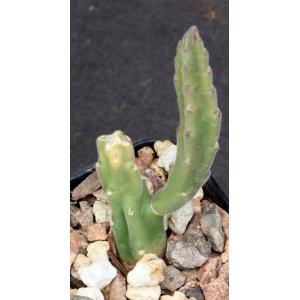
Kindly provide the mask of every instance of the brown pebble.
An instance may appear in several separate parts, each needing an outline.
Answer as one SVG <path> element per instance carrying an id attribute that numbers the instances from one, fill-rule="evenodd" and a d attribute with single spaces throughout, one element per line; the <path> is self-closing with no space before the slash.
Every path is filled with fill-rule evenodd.
<path id="1" fill-rule="evenodd" d="M 224 250 L 224 251 L 221 256 L 222 263 L 224 264 L 228 262 L 229 260 L 229 240 L 227 239 L 225 243 Z"/>
<path id="2" fill-rule="evenodd" d="M 70 234 L 70 266 L 71 266 L 75 259 L 79 251 L 79 246 L 77 238 L 76 233 L 75 234 L 73 230 Z"/>
<path id="3" fill-rule="evenodd" d="M 121 274 L 117 274 L 117 275 L 113 280 L 110 285 L 110 287 L 109 300 L 126 300 L 126 286 L 125 279 Z"/>
<path id="4" fill-rule="evenodd" d="M 228 262 L 224 264 L 223 264 L 220 269 L 219 274 L 219 276 L 223 278 L 227 283 L 228 285 L 229 283 L 229 262 Z"/>
<path id="5" fill-rule="evenodd" d="M 201 212 L 201 203 L 199 199 L 195 198 L 193 199 L 192 200 L 193 210 L 195 214 L 200 214 Z"/>
<path id="6" fill-rule="evenodd" d="M 81 230 L 75 230 L 74 229 L 73 234 L 75 234 L 78 242 L 79 248 L 79 253 L 86 255 L 87 249 L 89 243 L 88 243 L 87 239 L 84 234 Z"/>
<path id="7" fill-rule="evenodd" d="M 86 201 L 80 201 L 79 206 L 80 204 L 80 209 L 81 213 L 79 217 L 77 217 L 77 219 L 81 226 L 84 228 L 88 227 L 88 226 L 93 224 L 93 211 L 92 207 L 90 207 L 88 202 Z"/>
<path id="8" fill-rule="evenodd" d="M 96 224 L 89 225 L 87 228 L 86 236 L 88 240 L 89 241 L 91 242 L 101 240 L 106 240 L 107 238 L 107 231 L 106 233 L 107 228 L 107 224 L 105 223 L 94 223 Z"/>
<path id="9" fill-rule="evenodd" d="M 79 219 L 81 214 L 81 212 L 79 208 L 73 205 L 70 205 L 70 224 L 72 227 L 76 227 L 79 223 Z"/>
<path id="10" fill-rule="evenodd" d="M 152 148 L 150 147 L 144 147 L 139 150 L 138 151 L 138 156 L 143 165 L 147 168 L 149 168 L 153 160 L 154 154 L 154 152 Z"/>
<path id="11" fill-rule="evenodd" d="M 218 278 L 212 281 L 207 285 L 203 288 L 203 292 L 205 297 L 205 300 L 228 300 L 229 298 L 229 288 L 227 282 L 222 277 L 218 277 Z"/>
<path id="12" fill-rule="evenodd" d="M 221 259 L 219 255 L 218 256 L 210 257 L 208 261 L 202 266 L 200 267 L 198 277 L 200 285 L 202 288 L 218 277 L 220 268 L 221 266 Z"/>
<path id="13" fill-rule="evenodd" d="M 91 174 L 80 183 L 72 192 L 72 200 L 75 201 L 76 201 L 85 197 L 91 194 L 101 187 L 99 186 L 101 185 L 97 175 L 96 172 L 94 172 Z"/>

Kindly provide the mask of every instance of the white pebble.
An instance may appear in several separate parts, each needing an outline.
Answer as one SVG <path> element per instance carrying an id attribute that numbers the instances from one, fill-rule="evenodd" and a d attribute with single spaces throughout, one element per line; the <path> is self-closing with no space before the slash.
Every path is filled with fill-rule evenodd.
<path id="1" fill-rule="evenodd" d="M 107 252 L 109 249 L 109 243 L 106 241 L 97 241 L 93 243 L 90 243 L 87 248 L 87 256 L 91 261 L 104 260 L 108 260 L 108 256 Z"/>
<path id="2" fill-rule="evenodd" d="M 74 261 L 74 262 L 71 268 L 71 275 L 75 278 L 80 280 L 80 277 L 78 273 L 78 269 L 83 266 L 89 265 L 91 262 L 91 260 L 87 257 L 82 254 L 78 254 Z"/>
<path id="3" fill-rule="evenodd" d="M 159 285 L 155 286 L 145 287 L 134 287 L 130 285 L 128 285 L 126 295 L 126 297 L 130 299 L 131 300 L 158 300 L 160 296 L 161 290 L 160 286 Z"/>
<path id="4" fill-rule="evenodd" d="M 191 201 L 189 201 L 183 206 L 169 215 L 169 220 L 168 224 L 170 229 L 174 232 L 178 234 L 183 234 L 186 230 L 186 228 L 190 220 L 192 219 L 193 215 L 193 206 Z"/>
<path id="5" fill-rule="evenodd" d="M 163 275 L 163 271 L 165 264 L 163 260 L 159 258 L 154 254 L 145 254 L 142 259 L 139 260 L 133 270 L 128 273 L 127 278 L 128 283 L 133 287 L 138 287 L 155 286 L 160 284 L 164 279 Z"/>
<path id="6" fill-rule="evenodd" d="M 91 262 L 91 260 L 89 258 L 82 254 L 78 254 L 75 260 L 74 259 L 73 267 L 75 271 L 78 271 L 79 268 L 83 266 L 89 265 Z"/>
<path id="7" fill-rule="evenodd" d="M 112 265 L 109 260 L 99 260 L 87 266 L 80 267 L 78 271 L 80 278 L 83 282 L 83 283 L 89 287 L 97 287 L 101 289 L 105 287 L 110 284 L 111 281 L 115 278 L 117 274 L 117 270 Z"/>
<path id="8" fill-rule="evenodd" d="M 79 288 L 77 294 L 77 296 L 84 296 L 94 300 L 104 300 L 104 298 L 102 293 L 99 288 L 93 287 L 87 287 L 85 288 Z"/>
<path id="9" fill-rule="evenodd" d="M 96 200 L 93 206 L 93 213 L 95 217 L 96 222 L 98 223 L 107 222 L 111 222 L 111 217 L 112 213 L 111 209 L 107 203 L 106 205 L 106 203 Z"/>
<path id="10" fill-rule="evenodd" d="M 201 186 L 195 195 L 194 195 L 193 199 L 196 199 L 194 198 L 201 200 L 203 199 L 204 195 L 204 193 L 202 188 Z"/>
<path id="11" fill-rule="evenodd" d="M 159 140 L 154 143 L 154 147 L 155 151 L 159 158 L 161 156 L 163 152 L 165 152 L 171 145 L 175 145 L 170 141 L 168 140 L 160 141 Z"/>
<path id="12" fill-rule="evenodd" d="M 103 189 L 100 189 L 96 191 L 93 194 L 96 198 L 98 201 L 105 203 L 107 203 L 107 196 Z"/>
<path id="13" fill-rule="evenodd" d="M 160 156 L 157 163 L 159 164 L 157 165 L 163 168 L 168 172 L 169 172 L 170 168 L 174 165 L 176 158 L 177 147 L 176 145 L 172 145 L 164 151 Z"/>

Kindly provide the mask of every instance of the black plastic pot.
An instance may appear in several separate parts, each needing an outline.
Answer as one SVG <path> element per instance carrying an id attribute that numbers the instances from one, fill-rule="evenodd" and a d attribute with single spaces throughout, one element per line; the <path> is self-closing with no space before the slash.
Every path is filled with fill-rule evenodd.
<path id="1" fill-rule="evenodd" d="M 211 199 L 215 203 L 229 213 L 229 200 L 226 194 L 222 190 L 217 183 L 212 175 L 203 187 L 205 197 Z M 82 181 L 89 175 L 94 171 L 95 164 L 93 164 L 76 173 L 71 176 L 70 185 L 71 191 Z M 136 152 L 143 147 L 148 146 L 153 147 L 154 142 L 160 139 L 149 139 L 145 140 L 142 140 L 134 143 L 134 148 Z"/>

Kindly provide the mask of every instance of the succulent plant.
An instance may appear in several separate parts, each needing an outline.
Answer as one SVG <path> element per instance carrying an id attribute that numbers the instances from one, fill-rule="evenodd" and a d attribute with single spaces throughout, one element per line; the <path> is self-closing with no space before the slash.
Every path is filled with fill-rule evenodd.
<path id="1" fill-rule="evenodd" d="M 150 195 L 135 163 L 135 156 L 132 142 L 129 137 L 120 131 L 116 131 L 112 134 L 100 136 L 97 140 L 98 160 L 95 168 L 108 197 L 109 203 L 112 209 L 112 229 L 121 259 L 129 263 L 134 263 L 145 253 L 154 253 L 161 257 L 164 253 L 166 244 L 166 235 L 164 225 L 164 216 L 180 208 L 193 197 L 196 192 L 206 181 L 210 175 L 210 169 L 219 146 L 218 140 L 221 124 L 221 113 L 218 108 L 216 91 L 212 81 L 212 71 L 209 65 L 208 51 L 205 49 L 197 28 L 193 25 L 184 35 L 182 39 L 178 44 L 175 60 L 175 72 L 174 81 L 179 107 L 180 124 L 177 133 L 177 152 L 175 164 L 170 171 L 166 186 L 152 196 Z"/>

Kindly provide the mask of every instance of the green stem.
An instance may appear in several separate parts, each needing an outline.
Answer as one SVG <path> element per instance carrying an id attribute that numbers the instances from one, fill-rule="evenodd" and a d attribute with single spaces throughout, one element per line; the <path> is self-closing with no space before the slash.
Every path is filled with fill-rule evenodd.
<path id="1" fill-rule="evenodd" d="M 211 166 L 218 148 L 218 140 L 221 122 L 221 114 L 218 108 L 216 90 L 212 83 L 212 72 L 208 62 L 208 54 L 199 35 L 198 31 L 196 27 L 191 27 L 178 44 L 175 65 L 176 72 L 174 77 L 174 81 L 179 104 L 180 124 L 177 137 L 177 155 L 175 164 L 170 172 L 167 185 L 154 196 L 152 201 L 152 205 L 155 211 L 160 214 L 168 214 L 178 209 L 186 203 L 206 181 L 209 178 Z"/>
<path id="2" fill-rule="evenodd" d="M 102 178 L 102 185 L 107 194 L 109 203 L 112 209 L 112 228 L 117 244 L 120 257 L 126 262 L 133 263 L 141 257 L 142 253 L 151 252 L 162 255 L 165 249 L 166 237 L 163 222 L 163 217 L 153 213 L 151 206 L 150 195 L 141 177 L 138 169 L 134 163 L 134 153 L 131 140 L 120 131 L 116 131 L 112 135 L 102 136 L 97 139 L 97 144 L 99 159 L 96 168 L 99 178 Z"/>

